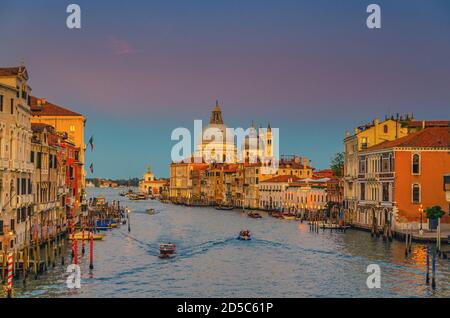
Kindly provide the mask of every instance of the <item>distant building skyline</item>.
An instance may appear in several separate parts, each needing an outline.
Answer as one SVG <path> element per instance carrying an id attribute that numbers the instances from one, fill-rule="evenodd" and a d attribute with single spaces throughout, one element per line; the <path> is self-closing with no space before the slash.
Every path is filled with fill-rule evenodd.
<path id="1" fill-rule="evenodd" d="M 265 127 L 269 120 L 272 126 L 280 128 L 280 153 L 304 155 L 312 159 L 314 166 L 319 169 L 328 167 L 331 157 L 342 149 L 346 131 L 387 115 L 413 113 L 417 119 L 450 119 L 450 2 L 446 0 L 420 1 L 376 1 L 382 8 L 382 29 L 370 31 L 366 26 L 366 7 L 373 1 L 255 1 L 145 1 L 132 5 L 117 1 L 77 1 L 82 10 L 82 29 L 69 31 L 65 25 L 67 3 L 48 1 L 5 1 L 0 12 L 0 66 L 18 66 L 23 59 L 30 74 L 32 94 L 80 113 L 86 117 L 85 143 L 93 133 L 96 142 L 95 151 L 86 150 L 86 167 L 94 162 L 94 174 L 86 173 L 88 177 L 117 178 L 140 177 L 150 163 L 156 177 L 169 176 L 170 151 L 174 143 L 170 139 L 171 131 L 178 126 L 193 129 L 193 121 L 198 118 L 206 122 L 216 99 L 220 101 L 226 122 L 236 127 L 249 127 L 252 121 Z"/>

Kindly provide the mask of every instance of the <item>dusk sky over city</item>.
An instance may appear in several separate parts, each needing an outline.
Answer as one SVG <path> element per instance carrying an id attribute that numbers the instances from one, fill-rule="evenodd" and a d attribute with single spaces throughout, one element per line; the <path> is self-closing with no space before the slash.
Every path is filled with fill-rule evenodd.
<path id="1" fill-rule="evenodd" d="M 345 131 L 386 115 L 412 113 L 418 119 L 449 119 L 450 115 L 450 6 L 449 0 L 435 1 L 324 1 L 234 1 L 170 1 L 119 1 L 72 1 L 80 5 L 82 13 L 82 30 L 70 30 L 65 26 L 67 1 L 3 1 L 0 13 L 0 56 L 3 66 L 16 66 L 23 60 L 30 74 L 30 84 L 33 94 L 83 114 L 87 117 L 85 139 L 94 134 L 95 152 L 87 151 L 86 164 L 94 163 L 94 176 L 113 178 L 140 177 L 149 163 L 157 177 L 169 177 L 170 150 L 175 143 L 170 140 L 172 130 L 180 126 L 193 130 L 194 119 L 203 119 L 206 125 L 217 98 L 221 104 L 225 123 L 231 127 L 248 127 L 252 121 L 266 128 L 268 123 L 280 129 L 280 153 L 297 154 L 311 158 L 316 168 L 327 168 L 333 154 L 342 150 Z M 377 2 L 382 8 L 382 29 L 370 31 L 366 26 L 366 6 Z"/>

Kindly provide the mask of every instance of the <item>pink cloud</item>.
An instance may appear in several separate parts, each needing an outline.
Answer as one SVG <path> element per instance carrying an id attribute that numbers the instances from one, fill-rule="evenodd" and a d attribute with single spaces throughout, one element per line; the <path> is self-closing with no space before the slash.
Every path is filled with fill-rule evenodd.
<path id="1" fill-rule="evenodd" d="M 130 45 L 127 41 L 120 39 L 115 36 L 108 36 L 108 38 L 107 42 L 108 46 L 111 50 L 114 55 L 120 55 L 129 54 L 137 52 L 137 50 Z"/>

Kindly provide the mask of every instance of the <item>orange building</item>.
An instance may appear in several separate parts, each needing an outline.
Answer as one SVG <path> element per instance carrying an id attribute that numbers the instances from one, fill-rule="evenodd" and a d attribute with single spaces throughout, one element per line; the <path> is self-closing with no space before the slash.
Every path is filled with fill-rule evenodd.
<path id="1" fill-rule="evenodd" d="M 420 208 L 425 209 L 432 206 L 439 205 L 446 211 L 446 215 L 441 221 L 448 223 L 450 219 L 448 215 L 448 205 L 442 183 L 444 176 L 450 172 L 450 127 L 434 127 L 423 129 L 417 132 L 396 140 L 388 141 L 372 147 L 359 153 L 358 176 L 358 211 L 356 217 L 356 223 L 370 227 L 375 223 L 382 228 L 386 223 L 399 230 L 407 225 L 419 228 L 421 217 Z M 425 229 L 426 216 L 422 214 L 422 219 Z"/>
<path id="2" fill-rule="evenodd" d="M 80 149 L 79 154 L 79 160 L 82 166 L 80 180 L 81 180 L 82 188 L 85 188 L 84 154 L 85 152 L 84 135 L 84 131 L 86 119 L 83 115 L 58 105 L 49 102 L 44 98 L 40 98 L 30 95 L 30 105 L 32 114 L 31 123 L 46 124 L 53 126 L 57 132 L 61 132 L 66 133 L 69 140 L 74 143 L 76 147 Z"/>

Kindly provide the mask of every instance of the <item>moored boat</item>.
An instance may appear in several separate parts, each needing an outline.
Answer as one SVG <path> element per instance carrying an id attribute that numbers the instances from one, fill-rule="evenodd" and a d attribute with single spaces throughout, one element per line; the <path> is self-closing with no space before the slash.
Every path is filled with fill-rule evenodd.
<path id="1" fill-rule="evenodd" d="M 296 215 L 294 214 L 285 214 L 281 216 L 284 218 L 282 219 L 289 220 L 296 220 Z"/>
<path id="2" fill-rule="evenodd" d="M 129 199 L 134 201 L 147 200 L 147 195 L 145 194 L 132 194 L 128 195 L 128 197 Z"/>
<path id="3" fill-rule="evenodd" d="M 229 206 L 219 205 L 214 208 L 217 210 L 233 210 L 234 208 L 234 206 Z"/>
<path id="4" fill-rule="evenodd" d="M 89 232 L 85 231 L 84 234 L 84 238 L 83 236 L 83 232 L 78 232 L 74 233 L 74 239 L 77 240 L 89 240 Z M 92 233 L 93 239 L 94 240 L 101 240 L 105 237 L 104 236 L 103 234 L 96 234 Z M 72 236 L 70 233 L 69 238 L 71 240 L 72 240 Z"/>
<path id="5" fill-rule="evenodd" d="M 273 217 L 279 219 L 283 218 L 283 214 L 280 212 L 272 212 L 271 215 Z"/>
<path id="6" fill-rule="evenodd" d="M 160 258 L 167 258 L 175 256 L 176 248 L 176 244 L 170 243 L 166 243 L 164 244 L 160 244 Z"/>
<path id="7" fill-rule="evenodd" d="M 257 212 L 251 211 L 253 212 L 249 212 L 248 215 L 248 217 L 255 218 L 262 218 L 262 216 Z"/>

